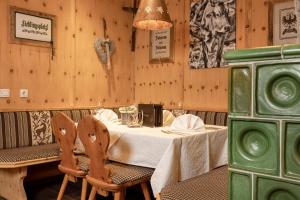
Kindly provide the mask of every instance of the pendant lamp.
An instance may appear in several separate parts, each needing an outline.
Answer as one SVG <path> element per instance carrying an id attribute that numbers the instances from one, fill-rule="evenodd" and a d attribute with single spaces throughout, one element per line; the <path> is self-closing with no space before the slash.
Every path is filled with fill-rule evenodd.
<path id="1" fill-rule="evenodd" d="M 157 30 L 166 29 L 172 27 L 172 22 L 168 12 L 166 4 L 164 0 L 141 0 L 138 10 L 133 23 L 133 26 L 140 29 L 149 30 Z"/>

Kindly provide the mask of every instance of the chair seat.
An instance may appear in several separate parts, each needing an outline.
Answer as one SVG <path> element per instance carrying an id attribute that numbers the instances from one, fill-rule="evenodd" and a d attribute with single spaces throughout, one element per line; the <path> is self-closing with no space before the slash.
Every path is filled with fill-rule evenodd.
<path id="1" fill-rule="evenodd" d="M 151 177 L 153 173 L 154 169 L 149 168 L 123 164 L 121 163 L 109 161 L 106 165 L 110 170 L 110 179 L 111 177 L 113 183 L 119 185 L 128 182 Z M 78 165 L 82 171 L 88 172 L 89 159 L 87 156 L 81 155 L 75 155 L 78 159 Z"/>
<path id="2" fill-rule="evenodd" d="M 132 165 L 128 165 L 115 162 L 110 162 L 112 163 L 107 164 L 107 166 L 110 170 L 110 176 L 114 184 L 120 185 L 127 182 L 143 179 L 149 178 L 152 176 L 154 169 L 143 167 L 136 166 Z"/>
<path id="3" fill-rule="evenodd" d="M 161 200 L 181 200 L 185 199 L 192 200 L 227 200 L 227 180 L 228 170 L 227 166 L 224 166 L 213 170 L 207 173 L 185 181 L 172 185 L 166 187 L 161 190 L 160 196 Z"/>

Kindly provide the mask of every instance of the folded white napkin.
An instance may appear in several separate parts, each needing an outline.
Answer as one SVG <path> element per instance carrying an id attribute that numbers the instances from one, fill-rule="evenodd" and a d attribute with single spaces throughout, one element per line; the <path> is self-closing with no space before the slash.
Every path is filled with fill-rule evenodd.
<path id="1" fill-rule="evenodd" d="M 115 112 L 110 109 L 100 109 L 98 110 L 97 110 L 95 115 L 93 116 L 97 119 L 101 121 L 109 121 L 111 122 L 116 121 L 118 120 L 118 116 Z"/>
<path id="2" fill-rule="evenodd" d="M 170 126 L 175 118 L 175 116 L 168 110 L 163 110 L 163 126 Z"/>
<path id="3" fill-rule="evenodd" d="M 176 117 L 168 130 L 170 132 L 174 132 L 178 133 L 182 132 L 183 133 L 187 133 L 200 132 L 205 130 L 205 126 L 202 119 L 200 117 L 190 114 L 186 114 Z"/>

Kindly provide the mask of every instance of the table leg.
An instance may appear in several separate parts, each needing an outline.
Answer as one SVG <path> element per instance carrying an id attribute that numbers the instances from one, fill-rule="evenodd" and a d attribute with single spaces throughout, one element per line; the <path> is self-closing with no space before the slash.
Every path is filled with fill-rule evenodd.
<path id="1" fill-rule="evenodd" d="M 12 168 L 0 169 L 0 196 L 10 200 L 27 200 L 27 198 L 23 183 L 23 181 L 27 174 L 27 167 L 21 167 L 19 168 Z"/>

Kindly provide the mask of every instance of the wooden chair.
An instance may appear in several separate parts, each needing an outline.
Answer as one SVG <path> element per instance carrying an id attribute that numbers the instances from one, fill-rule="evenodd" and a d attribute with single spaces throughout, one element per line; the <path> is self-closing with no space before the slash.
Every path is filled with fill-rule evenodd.
<path id="1" fill-rule="evenodd" d="M 85 148 L 86 152 L 90 159 L 89 172 L 86 178 L 89 183 L 93 186 L 88 200 L 94 200 L 96 193 L 97 193 L 103 196 L 108 196 L 108 192 L 113 192 L 115 200 L 125 200 L 125 192 L 126 188 L 134 185 L 141 184 L 144 196 L 146 200 L 150 200 L 150 196 L 147 184 L 150 178 L 153 173 L 153 169 L 148 168 L 129 165 L 113 162 L 108 162 L 107 157 L 107 151 L 109 144 L 110 139 L 108 130 L 105 125 L 98 120 L 91 116 L 86 116 L 79 122 L 78 129 L 78 133 L 81 140 Z"/>
<path id="2" fill-rule="evenodd" d="M 65 173 L 65 175 L 58 195 L 57 200 L 61 200 L 63 196 L 65 190 L 68 183 L 68 181 L 75 182 L 77 181 L 77 178 L 82 178 L 82 185 L 81 200 L 86 200 L 87 182 L 85 177 L 88 169 L 86 162 L 87 158 L 83 156 L 78 156 L 78 157 L 74 155 L 73 151 L 75 147 L 75 142 L 77 134 L 77 129 L 75 124 L 69 117 L 64 114 L 60 112 L 52 118 L 51 124 L 55 137 L 57 141 L 60 145 L 61 150 L 60 155 L 61 161 L 58 167 L 61 172 Z"/>

